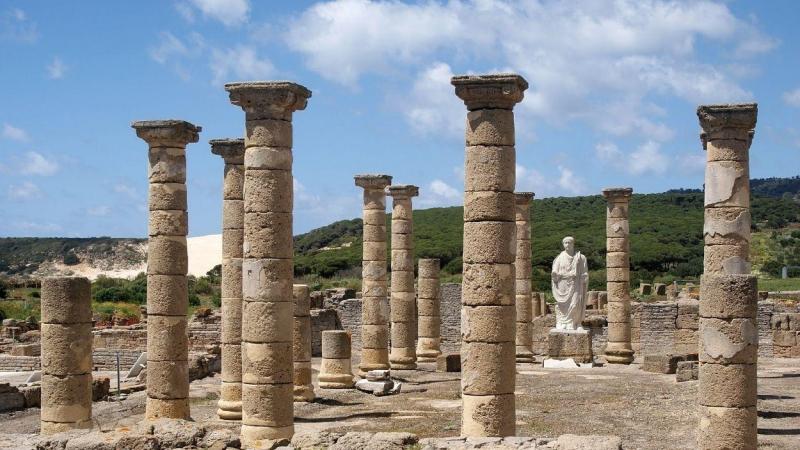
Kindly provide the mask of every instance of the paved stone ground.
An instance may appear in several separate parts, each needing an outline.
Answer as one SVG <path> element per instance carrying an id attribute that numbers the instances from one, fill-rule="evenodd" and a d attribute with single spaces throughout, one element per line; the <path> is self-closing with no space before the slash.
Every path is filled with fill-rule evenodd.
<path id="1" fill-rule="evenodd" d="M 517 383 L 517 434 L 521 436 L 554 437 L 564 434 L 621 436 L 624 448 L 653 449 L 689 449 L 694 447 L 696 420 L 694 404 L 698 382 L 675 383 L 675 376 L 643 372 L 636 366 L 610 366 L 588 369 L 543 369 L 540 365 L 519 364 Z M 460 418 L 459 379 L 457 373 L 435 373 L 433 365 L 422 364 L 420 371 L 394 371 L 393 376 L 404 382 L 401 395 L 376 397 L 353 390 L 317 390 L 318 401 L 308 404 L 295 403 L 296 427 L 298 431 L 332 430 L 337 431 L 407 431 L 422 437 L 458 436 Z M 767 449 L 795 449 L 800 447 L 800 359 L 763 359 L 759 359 L 759 447 Z M 138 392 L 121 402 L 99 402 L 94 404 L 94 416 L 101 429 L 108 430 L 120 427 L 131 427 L 142 418 L 144 410 L 144 392 Z M 38 408 L 20 412 L 0 414 L 0 448 L 23 449 L 38 430 Z M 222 425 L 215 415 L 218 392 L 218 378 L 208 378 L 191 383 L 192 415 L 195 420 Z M 319 360 L 314 359 L 314 368 L 318 370 Z M 8 380 L 0 373 L 0 383 Z M 15 382 L 22 377 L 18 374 L 12 377 Z"/>

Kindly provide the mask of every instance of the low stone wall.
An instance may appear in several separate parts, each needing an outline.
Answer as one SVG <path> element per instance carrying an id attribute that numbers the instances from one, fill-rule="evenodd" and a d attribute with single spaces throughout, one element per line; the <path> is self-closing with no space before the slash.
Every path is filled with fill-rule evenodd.
<path id="1" fill-rule="evenodd" d="M 338 314 L 338 319 L 341 327 L 336 329 L 343 329 L 351 332 L 351 347 L 353 351 L 360 352 L 362 347 L 361 334 L 362 306 L 362 299 L 347 299 L 338 303 L 333 310 Z M 312 339 L 316 339 L 316 334 L 312 334 Z M 312 331 L 313 329 L 313 312 L 312 314 Z"/>
<path id="2" fill-rule="evenodd" d="M 772 330 L 772 348 L 775 357 L 796 358 L 800 358 L 800 313 L 782 313 L 773 315 L 771 322 Z"/>
<path id="3" fill-rule="evenodd" d="M 41 358 L 38 356 L 20 356 L 0 355 L 0 372 L 34 371 L 41 369 Z"/>
<path id="4" fill-rule="evenodd" d="M 123 376 L 129 371 L 138 358 L 142 351 L 138 350 L 129 350 L 121 349 L 117 350 L 101 349 L 93 350 L 93 364 L 94 370 L 111 371 L 116 369 L 116 358 L 117 352 L 119 352 L 120 360 L 120 369 Z"/>
<path id="5" fill-rule="evenodd" d="M 339 330 L 344 329 L 342 324 L 339 318 L 339 314 L 334 309 L 310 309 L 311 325 L 312 356 L 321 356 L 321 335 L 322 331 L 331 330 Z M 359 318 L 361 313 L 360 300 L 358 300 L 357 310 Z M 353 304 L 347 306 L 349 309 L 356 308 Z M 360 350 L 360 326 L 359 328 L 359 337 L 358 341 Z M 351 310 L 350 315 L 354 314 Z M 352 343 L 355 347 L 355 342 Z M 349 303 L 351 300 L 347 300 Z"/>
<path id="6" fill-rule="evenodd" d="M 441 315 L 441 326 L 440 330 L 441 342 L 440 348 L 443 353 L 455 353 L 460 352 L 461 342 L 461 335 L 460 331 L 461 319 L 461 284 L 455 283 L 444 283 L 440 285 L 441 303 L 440 309 Z"/>

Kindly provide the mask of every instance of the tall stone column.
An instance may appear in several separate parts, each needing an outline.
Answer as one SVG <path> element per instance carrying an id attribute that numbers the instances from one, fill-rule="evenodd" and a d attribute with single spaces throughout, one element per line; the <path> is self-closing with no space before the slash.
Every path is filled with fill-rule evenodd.
<path id="1" fill-rule="evenodd" d="M 355 175 L 355 185 L 364 189 L 363 196 L 363 250 L 362 273 L 362 345 L 359 375 L 365 378 L 367 371 L 374 370 L 389 369 L 389 304 L 387 294 L 387 259 L 386 200 L 385 188 L 391 184 L 392 177 L 388 175 L 376 174 Z"/>
<path id="2" fill-rule="evenodd" d="M 91 287 L 88 279 L 73 277 L 50 277 L 42 279 L 41 300 L 41 365 L 42 370 L 41 393 L 41 414 L 40 418 L 41 434 L 52 434 L 77 429 L 87 429 L 92 427 L 92 338 Z"/>
<path id="3" fill-rule="evenodd" d="M 308 285 L 296 283 L 293 287 L 294 311 L 293 348 L 293 365 L 294 401 L 307 402 L 313 401 L 315 397 L 314 388 L 312 382 L 311 355 L 312 351 L 311 334 L 310 298 Z"/>
<path id="4" fill-rule="evenodd" d="M 461 347 L 462 373 L 462 436 L 513 436 L 515 432 L 515 275 L 514 271 L 515 255 L 515 141 L 513 107 L 522 100 L 528 84 L 521 76 L 512 74 L 455 76 L 451 79 L 456 95 L 464 101 L 468 110 L 466 125 L 465 173 Z"/>
<path id="5" fill-rule="evenodd" d="M 532 294 L 531 271 L 531 243 L 530 206 L 535 194 L 531 192 L 517 192 L 515 196 L 516 250 L 515 255 L 516 345 L 516 362 L 520 363 L 533 362 L 532 341 Z"/>
<path id="6" fill-rule="evenodd" d="M 293 257 L 292 224 L 293 199 L 292 156 L 292 113 L 304 109 L 312 92 L 290 81 L 230 83 L 225 85 L 232 103 L 245 110 L 245 150 L 243 276 L 242 339 L 242 418 L 241 439 L 243 446 L 258 447 L 262 440 L 287 439 L 293 435 Z"/>
<path id="7" fill-rule="evenodd" d="M 149 144 L 149 234 L 147 264 L 147 396 L 145 417 L 151 419 L 163 417 L 186 419 L 190 418 L 189 403 L 188 348 L 187 322 L 188 302 L 188 283 L 187 279 L 188 261 L 186 236 L 188 232 L 188 220 L 186 198 L 186 145 L 198 141 L 201 127 L 180 120 L 136 121 L 132 126 L 139 137 Z"/>
<path id="8" fill-rule="evenodd" d="M 417 301 L 418 319 L 418 337 L 416 354 L 418 362 L 436 362 L 436 358 L 441 354 L 440 346 L 441 342 L 440 334 L 441 330 L 440 291 L 440 282 L 439 277 L 440 259 L 418 259 Z"/>
<path id="9" fill-rule="evenodd" d="M 630 364 L 634 358 L 634 353 L 631 346 L 630 301 L 629 225 L 628 218 L 629 203 L 632 193 L 632 188 L 625 188 L 606 188 L 602 192 L 607 201 L 607 218 L 606 225 L 607 247 L 606 262 L 607 272 L 608 310 L 607 316 L 608 324 L 608 340 L 605 350 L 606 361 L 611 364 Z"/>
<path id="10" fill-rule="evenodd" d="M 418 195 L 418 187 L 411 185 L 394 185 L 386 188 L 393 201 L 391 228 L 392 233 L 391 244 L 391 286 L 390 309 L 391 331 L 391 349 L 389 357 L 391 368 L 412 370 L 417 368 L 416 359 L 416 347 L 417 324 L 416 299 L 414 283 L 414 254 L 413 231 L 412 198 Z"/>
<path id="11" fill-rule="evenodd" d="M 244 229 L 244 202 L 243 198 L 244 176 L 244 139 L 221 139 L 210 141 L 212 154 L 221 156 L 225 162 L 223 183 L 222 252 L 221 306 L 222 312 L 221 347 L 221 383 L 217 414 L 222 420 L 241 420 L 241 387 L 242 373 L 241 344 L 242 294 L 242 264 Z"/>
<path id="12" fill-rule="evenodd" d="M 751 222 L 749 176 L 749 150 L 757 118 L 757 104 L 699 106 L 697 112 L 703 132 L 701 136 L 707 155 L 705 178 L 704 262 L 699 309 L 699 413 L 698 448 L 703 450 L 728 448 L 753 449 L 757 448 L 757 387 L 756 370 L 758 343 L 757 314 L 757 278 L 750 275 L 749 247 Z"/>

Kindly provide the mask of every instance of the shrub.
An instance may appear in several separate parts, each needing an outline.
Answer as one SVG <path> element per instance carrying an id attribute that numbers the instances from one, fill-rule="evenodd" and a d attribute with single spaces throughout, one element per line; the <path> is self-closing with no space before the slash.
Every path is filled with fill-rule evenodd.
<path id="1" fill-rule="evenodd" d="M 63 263 L 68 266 L 71 266 L 76 265 L 80 263 L 80 261 L 78 257 L 75 253 L 70 252 L 70 253 L 65 254 L 63 258 Z"/>

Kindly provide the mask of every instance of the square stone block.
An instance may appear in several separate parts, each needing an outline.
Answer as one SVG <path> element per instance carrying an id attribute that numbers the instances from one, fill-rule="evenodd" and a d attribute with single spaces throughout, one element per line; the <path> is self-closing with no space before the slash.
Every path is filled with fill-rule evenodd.
<path id="1" fill-rule="evenodd" d="M 438 356 L 436 360 L 437 362 L 437 372 L 461 372 L 461 361 L 459 353 L 450 353 L 448 354 L 443 354 Z"/>
<path id="2" fill-rule="evenodd" d="M 577 363 L 592 363 L 592 338 L 591 331 L 587 330 L 560 330 L 552 329 L 548 335 L 548 357 L 555 359 L 563 359 L 572 358 Z"/>

